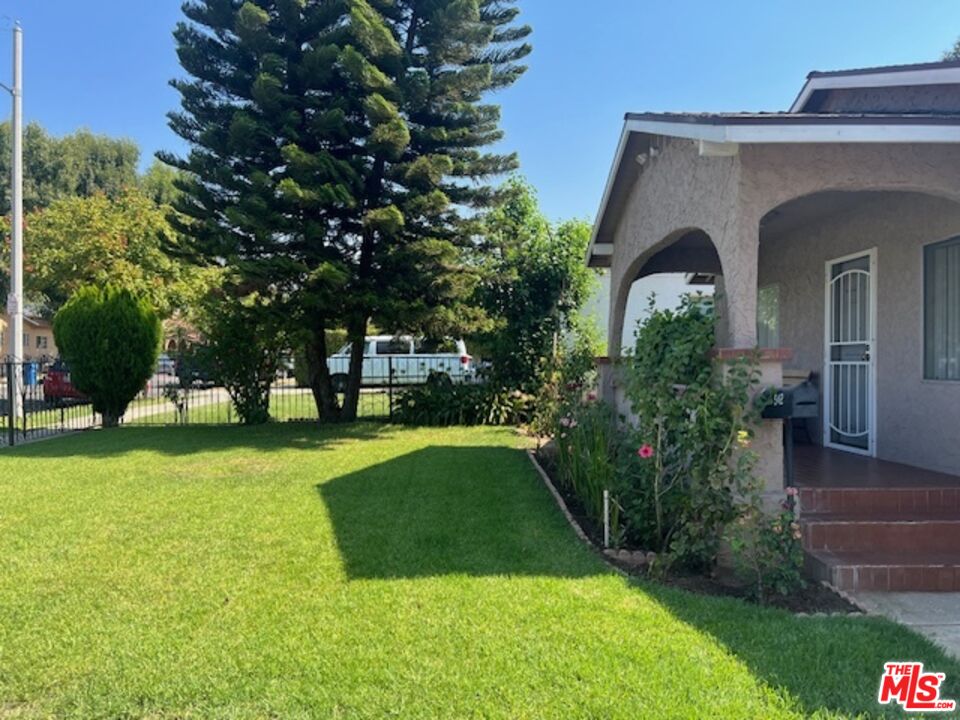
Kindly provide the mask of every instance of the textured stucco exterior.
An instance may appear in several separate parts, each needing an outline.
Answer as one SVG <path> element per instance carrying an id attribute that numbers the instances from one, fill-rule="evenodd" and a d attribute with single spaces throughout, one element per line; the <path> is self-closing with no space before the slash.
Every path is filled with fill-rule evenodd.
<path id="1" fill-rule="evenodd" d="M 840 88 L 818 91 L 807 105 L 806 111 L 814 111 L 824 113 L 960 113 L 960 86 L 955 84 Z"/>
<path id="2" fill-rule="evenodd" d="M 761 221 L 772 211 L 793 200 L 824 191 L 896 191 L 931 195 L 912 210 L 928 241 L 947 236 L 955 214 L 947 200 L 960 203 L 960 147 L 952 144 L 830 143 L 743 144 L 733 156 L 702 156 L 695 140 L 657 138 L 658 153 L 645 164 L 618 211 L 611 263 L 611 302 L 608 355 L 620 355 L 624 310 L 632 282 L 644 272 L 644 266 L 660 251 L 697 229 L 709 235 L 720 259 L 724 299 L 717 309 L 724 315 L 722 345 L 749 349 L 757 343 L 756 312 L 760 265 Z M 896 378 L 913 372 L 911 363 L 919 363 L 917 348 L 898 357 L 910 331 L 919 346 L 919 326 L 895 330 L 904 337 L 878 339 L 878 376 L 883 376 L 885 404 L 878 442 L 880 456 L 960 473 L 960 457 L 944 434 L 957 426 L 957 403 L 932 397 L 940 393 L 955 400 L 956 392 L 915 384 L 898 388 Z M 880 289 L 884 311 L 908 318 L 919 310 L 920 296 L 892 277 L 892 268 L 917 268 L 908 262 L 910 253 L 917 263 L 917 241 L 904 238 L 906 222 L 897 222 L 896 229 L 875 219 L 869 230 L 887 249 L 879 254 L 880 273 L 891 273 Z M 847 253 L 830 251 L 829 246 L 842 240 L 823 236 L 819 253 L 803 257 L 804 263 L 819 264 L 819 280 L 811 276 L 797 283 L 807 283 L 812 310 L 808 330 L 798 330 L 798 363 L 822 366 L 816 341 L 813 323 L 823 307 L 823 261 Z M 912 450 L 907 446 L 916 436 L 917 420 L 935 409 L 948 413 L 940 428 Z M 774 466 L 780 446 L 772 440 L 779 434 L 779 424 L 765 423 L 761 445 L 770 450 L 765 465 Z M 784 346 L 790 346 L 789 322 L 785 317 L 781 324 Z M 791 273 L 789 263 L 781 262 L 779 271 L 784 278 Z M 613 399 L 616 384 L 607 377 L 604 384 Z M 767 272 L 773 273 L 773 259 L 764 261 Z M 898 432 L 910 436 L 896 441 Z M 895 219 L 888 210 L 882 217 Z M 927 396 L 934 404 L 925 407 Z"/>
<path id="3" fill-rule="evenodd" d="M 779 315 L 781 344 L 794 350 L 792 360 L 783 364 L 787 368 L 824 373 L 825 267 L 829 260 L 875 248 L 877 260 L 875 272 L 877 311 L 876 371 L 877 455 L 881 458 L 960 475 L 960 382 L 940 382 L 923 380 L 922 267 L 924 245 L 960 234 L 960 205 L 948 200 L 911 193 L 868 193 L 851 196 L 849 208 L 838 214 L 820 218 L 775 237 L 762 236 L 760 247 L 759 285 L 779 285 Z"/>
<path id="4" fill-rule="evenodd" d="M 743 145 L 733 157 L 701 157 L 696 141 L 670 138 L 635 181 L 617 223 L 611 266 L 611 308 L 608 338 L 610 356 L 618 356 L 621 343 L 624 310 L 632 282 L 656 253 L 693 230 L 703 230 L 712 239 L 720 259 L 726 297 L 723 309 L 729 329 L 725 344 L 749 348 L 756 344 L 756 299 L 760 220 L 770 211 L 791 200 L 825 190 L 898 190 L 924 193 L 960 201 L 960 148 L 954 145 L 922 144 L 781 144 Z"/>

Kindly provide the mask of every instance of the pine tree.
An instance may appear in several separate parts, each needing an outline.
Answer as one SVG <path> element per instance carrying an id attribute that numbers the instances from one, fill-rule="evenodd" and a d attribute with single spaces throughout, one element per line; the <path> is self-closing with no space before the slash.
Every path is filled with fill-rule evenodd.
<path id="1" fill-rule="evenodd" d="M 173 83 L 182 95 L 182 111 L 171 115 L 171 127 L 191 145 L 187 158 L 161 157 L 190 175 L 178 203 L 183 231 L 190 239 L 182 250 L 203 262 L 226 264 L 240 273 L 235 293 L 255 292 L 287 307 L 289 317 L 307 333 L 310 381 L 322 419 L 352 419 L 356 416 L 364 335 L 371 320 L 383 328 L 439 334 L 459 328 L 477 315 L 465 305 L 475 277 L 461 259 L 478 216 L 498 198 L 491 179 L 516 167 L 516 158 L 487 149 L 501 138 L 499 107 L 488 101 L 489 92 L 511 85 L 522 73 L 529 27 L 517 25 L 514 0 L 196 0 L 183 5 L 187 20 L 175 29 L 180 61 L 190 78 Z M 341 407 L 327 372 L 325 331 L 344 326 L 353 350 L 345 396 Z"/>

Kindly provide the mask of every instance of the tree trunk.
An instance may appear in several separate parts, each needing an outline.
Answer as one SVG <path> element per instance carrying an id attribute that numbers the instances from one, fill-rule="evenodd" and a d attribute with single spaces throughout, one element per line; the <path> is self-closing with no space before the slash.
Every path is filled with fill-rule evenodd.
<path id="1" fill-rule="evenodd" d="M 311 336 L 306 349 L 306 355 L 308 370 L 308 381 L 317 407 L 319 419 L 323 422 L 338 422 L 341 418 L 341 410 L 336 394 L 333 390 L 329 368 L 327 364 L 328 351 L 326 339 L 326 324 L 321 320 L 311 331 Z"/>
<path id="2" fill-rule="evenodd" d="M 357 419 L 359 399 L 362 382 L 362 367 L 365 348 L 365 339 L 367 327 L 367 321 L 365 317 L 358 317 L 351 322 L 348 328 L 348 339 L 351 345 L 351 351 L 347 384 L 342 410 L 342 419 L 346 421 L 352 421 Z"/>

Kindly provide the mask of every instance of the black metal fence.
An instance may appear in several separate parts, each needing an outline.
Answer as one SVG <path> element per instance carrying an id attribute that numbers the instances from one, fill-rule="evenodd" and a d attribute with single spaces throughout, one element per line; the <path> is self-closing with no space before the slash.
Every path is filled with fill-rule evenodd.
<path id="1" fill-rule="evenodd" d="M 0 446 L 7 446 L 52 435 L 90 428 L 99 424 L 100 420 L 93 412 L 91 404 L 83 398 L 66 396 L 56 398 L 44 392 L 44 379 L 52 363 L 36 361 L 19 363 L 7 362 L 0 365 L 0 385 L 3 391 L 0 400 L 0 411 L 6 420 L 4 431 L 0 436 Z"/>
<path id="2" fill-rule="evenodd" d="M 0 365 L 0 412 L 6 421 L 0 448 L 59 434 L 100 427 L 101 417 L 93 411 L 91 401 L 73 387 L 68 368 L 58 361 L 6 362 Z M 188 358 L 164 355 L 144 388 L 130 404 L 121 422 L 127 426 L 198 425 L 232 424 L 241 422 L 228 391 L 206 373 L 191 365 Z M 412 356 L 365 358 L 358 410 L 359 418 L 389 420 L 398 397 L 409 387 L 425 382 L 432 372 L 452 382 L 472 382 L 473 378 L 454 356 L 441 359 Z M 274 421 L 317 421 L 318 413 L 312 392 L 291 362 L 286 362 L 271 386 L 270 415 Z M 329 363 L 335 386 L 343 387 L 346 359 L 330 358 Z"/>

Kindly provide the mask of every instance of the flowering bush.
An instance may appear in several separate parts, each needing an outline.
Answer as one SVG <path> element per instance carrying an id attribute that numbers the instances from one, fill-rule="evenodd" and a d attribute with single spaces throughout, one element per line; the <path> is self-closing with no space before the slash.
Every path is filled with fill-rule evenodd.
<path id="1" fill-rule="evenodd" d="M 621 371 L 626 393 L 639 422 L 628 440 L 635 452 L 621 454 L 621 503 L 624 508 L 628 541 L 636 547 L 667 554 L 666 564 L 675 563 L 692 570 L 706 570 L 714 566 L 725 526 L 738 518 L 741 498 L 751 496 L 758 484 L 752 472 L 756 456 L 748 449 L 754 423 L 758 417 L 750 397 L 760 375 L 755 362 L 746 359 L 723 365 L 712 358 L 715 319 L 709 306 L 699 299 L 687 299 L 678 310 L 654 310 L 638 331 L 635 349 L 627 355 Z"/>
<path id="2" fill-rule="evenodd" d="M 750 577 L 753 583 L 755 599 L 762 604 L 773 593 L 788 595 L 805 586 L 802 574 L 803 557 L 801 529 L 795 511 L 796 488 L 787 488 L 787 499 L 781 505 L 780 511 L 772 517 L 763 513 L 758 503 L 753 504 L 730 529 L 729 538 L 739 569 Z"/>
<path id="3" fill-rule="evenodd" d="M 559 484 L 578 498 L 584 512 L 596 526 L 601 527 L 604 521 L 604 490 L 610 491 L 614 499 L 610 504 L 610 523 L 611 545 L 619 545 L 623 535 L 620 510 L 616 500 L 619 480 L 616 460 L 620 450 L 614 413 L 608 405 L 597 400 L 595 394 L 578 393 L 576 399 L 565 405 L 564 414 L 558 419 L 556 466 L 556 478 Z M 578 389 L 571 388 L 570 392 L 575 393 Z"/>
<path id="4" fill-rule="evenodd" d="M 563 416 L 576 410 L 577 405 L 590 395 L 596 401 L 596 391 L 586 391 L 596 383 L 595 359 L 597 340 L 589 325 L 581 323 L 573 327 L 572 335 L 560 345 L 546 362 L 546 367 L 535 402 L 535 408 L 530 427 L 532 433 L 541 437 L 556 437 Z"/>

